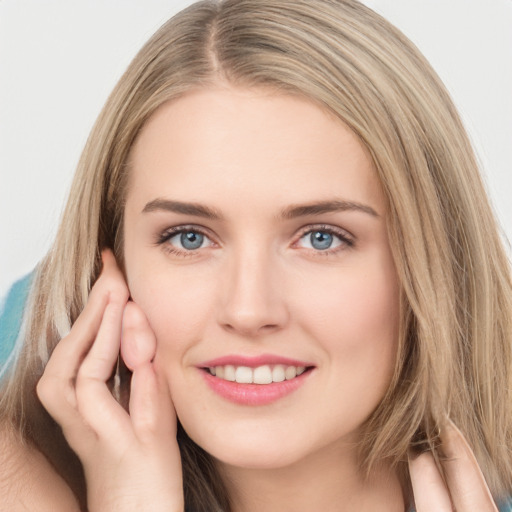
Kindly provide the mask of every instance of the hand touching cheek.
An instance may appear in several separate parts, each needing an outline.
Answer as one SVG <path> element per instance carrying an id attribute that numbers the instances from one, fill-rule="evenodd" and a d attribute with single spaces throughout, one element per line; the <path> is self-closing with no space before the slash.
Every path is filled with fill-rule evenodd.
<path id="1" fill-rule="evenodd" d="M 48 411 L 62 427 L 66 439 L 82 461 L 87 483 L 88 507 L 91 512 L 103 512 L 108 510 L 139 511 L 151 503 L 152 511 L 183 511 L 183 497 L 180 455 L 176 440 L 176 419 L 166 383 L 160 380 L 152 364 L 156 346 L 155 338 L 142 311 L 133 303 L 128 301 L 129 292 L 110 250 L 103 253 L 104 268 L 90 295 L 89 301 L 68 335 L 56 347 L 37 388 L 39 398 Z M 128 414 L 113 397 L 107 385 L 118 359 L 122 337 L 123 341 L 122 353 L 126 364 L 133 372 Z"/>

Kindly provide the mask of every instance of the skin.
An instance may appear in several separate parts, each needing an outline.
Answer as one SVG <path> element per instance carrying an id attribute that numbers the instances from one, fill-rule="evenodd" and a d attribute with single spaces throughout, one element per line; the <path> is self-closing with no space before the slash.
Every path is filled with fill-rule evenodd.
<path id="1" fill-rule="evenodd" d="M 379 403 L 388 386 L 394 368 L 398 325 L 398 284 L 387 236 L 384 199 L 370 160 L 355 136 L 343 124 L 326 116 L 318 107 L 303 100 L 260 92 L 218 89 L 197 92 L 163 107 L 147 125 L 134 148 L 131 160 L 132 173 L 125 214 L 125 267 L 132 298 L 145 313 L 158 341 L 156 361 L 167 379 L 180 420 L 193 439 L 224 463 L 241 467 L 276 468 L 292 464 L 322 449 L 351 445 L 357 440 L 356 429 Z M 229 354 L 256 355 L 271 353 L 313 363 L 315 368 L 305 387 L 270 406 L 246 407 L 225 401 L 206 388 L 198 363 Z M 207 232 L 211 241 L 198 250 L 171 254 L 168 248 L 181 247 L 178 238 L 158 246 L 154 241 L 171 226 L 192 226 Z M 344 211 L 282 219 L 279 213 L 290 206 L 344 200 L 372 207 L 377 216 L 360 211 Z M 220 213 L 222 221 L 158 210 L 144 213 L 144 206 L 159 197 L 202 204 Z M 307 232 L 317 226 L 331 227 L 354 240 L 354 247 L 337 240 L 338 247 L 323 252 L 308 247 Z"/>
<path id="2" fill-rule="evenodd" d="M 354 447 L 362 424 L 382 399 L 392 376 L 396 354 L 399 288 L 386 231 L 386 202 L 367 152 L 348 128 L 307 100 L 260 90 L 241 90 L 219 85 L 212 89 L 197 91 L 159 108 L 143 129 L 131 153 L 131 178 L 125 210 L 125 280 L 109 250 L 103 253 L 104 269 L 80 318 L 55 350 L 38 387 L 39 398 L 58 423 L 84 464 L 88 486 L 90 511 L 139 510 L 150 502 L 153 510 L 183 510 L 180 458 L 175 439 L 176 414 L 191 437 L 214 457 L 229 490 L 235 512 L 309 510 L 403 511 L 406 507 L 397 476 L 384 466 L 368 481 L 362 480 Z M 272 404 L 257 407 L 230 403 L 207 388 L 197 364 L 227 354 L 255 355 L 269 353 L 307 361 L 314 367 L 300 389 Z M 458 512 L 469 512 L 476 501 L 483 511 L 497 511 L 471 451 L 456 428 L 445 430 L 445 448 L 452 456 L 447 466 L 447 488 L 428 453 L 411 461 L 411 475 L 418 511 L 449 510 L 453 501 Z M 106 385 L 120 349 L 133 374 L 129 414 L 114 401 Z M 300 205 L 333 200 L 362 204 L 367 211 L 351 210 L 283 217 L 281 211 Z M 145 206 L 158 199 L 192 202 L 218 212 L 215 219 Z M 188 252 L 175 237 L 164 236 L 170 228 L 185 227 L 208 235 L 200 249 Z M 310 245 L 310 231 L 336 230 L 333 248 L 323 252 Z"/>
<path id="3" fill-rule="evenodd" d="M 53 512 L 58 511 L 79 512 L 79 507 L 73 494 L 61 476 L 57 474 L 51 465 L 41 453 L 22 441 L 21 437 L 8 429 L 0 427 L 0 497 L 0 512 L 15 512 L 22 511 Z"/>

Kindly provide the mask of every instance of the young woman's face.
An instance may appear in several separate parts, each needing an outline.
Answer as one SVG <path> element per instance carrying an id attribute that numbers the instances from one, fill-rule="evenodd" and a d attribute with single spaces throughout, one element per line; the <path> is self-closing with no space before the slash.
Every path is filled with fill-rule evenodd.
<path id="1" fill-rule="evenodd" d="M 125 212 L 125 267 L 132 298 L 145 313 L 157 339 L 156 365 L 167 379 L 178 416 L 190 437 L 216 458 L 230 465 L 265 468 L 285 466 L 326 449 L 353 445 L 361 425 L 381 401 L 392 377 L 397 349 L 399 289 L 386 230 L 386 202 L 367 151 L 347 127 L 307 100 L 262 90 L 245 90 L 220 87 L 191 93 L 158 109 L 143 129 L 131 155 L 131 178 Z"/>

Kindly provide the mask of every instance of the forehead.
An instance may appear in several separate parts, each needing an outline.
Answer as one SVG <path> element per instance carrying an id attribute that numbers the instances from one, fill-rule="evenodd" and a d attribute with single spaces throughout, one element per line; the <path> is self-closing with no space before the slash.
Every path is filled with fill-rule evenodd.
<path id="1" fill-rule="evenodd" d="M 329 199 L 334 195 L 342 199 L 365 202 L 370 201 L 382 208 L 383 197 L 369 153 L 356 136 L 345 124 L 309 100 L 299 96 L 286 95 L 267 90 L 220 87 L 194 91 L 161 106 L 151 117 L 142 130 L 132 150 L 130 160 L 131 174 L 127 202 L 137 202 L 139 207 L 158 196 L 184 197 L 195 202 L 214 202 L 226 197 L 234 198 L 249 195 L 285 204 Z"/>

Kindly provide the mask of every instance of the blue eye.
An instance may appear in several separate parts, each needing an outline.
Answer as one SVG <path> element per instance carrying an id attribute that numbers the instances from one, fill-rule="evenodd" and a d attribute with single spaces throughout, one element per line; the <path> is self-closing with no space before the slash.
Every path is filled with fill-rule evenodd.
<path id="1" fill-rule="evenodd" d="M 188 250 L 194 250 L 199 248 L 202 246 L 204 239 L 204 235 L 194 232 L 180 233 L 180 242 L 183 247 Z"/>
<path id="2" fill-rule="evenodd" d="M 327 251 L 343 247 L 341 246 L 349 247 L 353 247 L 353 241 L 348 236 L 341 233 L 335 232 L 333 228 L 326 228 L 324 229 L 315 229 L 305 232 L 301 237 L 299 241 L 299 245 L 304 248 L 311 249 L 318 251 Z"/>
<path id="3" fill-rule="evenodd" d="M 331 248 L 332 244 L 333 244 L 334 238 L 332 234 L 321 231 L 316 231 L 309 234 L 310 242 L 312 247 L 319 250 L 325 250 Z"/>
<path id="4" fill-rule="evenodd" d="M 159 240 L 159 244 L 165 243 L 168 247 L 173 249 L 173 250 L 186 252 L 189 251 L 194 251 L 202 248 L 211 246 L 212 244 L 211 240 L 205 235 L 197 231 L 182 229 L 165 233 Z"/>

